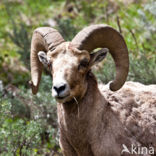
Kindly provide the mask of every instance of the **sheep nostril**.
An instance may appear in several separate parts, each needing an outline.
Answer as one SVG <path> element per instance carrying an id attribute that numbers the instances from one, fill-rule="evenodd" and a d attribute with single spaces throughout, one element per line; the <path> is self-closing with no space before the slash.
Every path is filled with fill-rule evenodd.
<path id="1" fill-rule="evenodd" d="M 66 89 L 66 84 L 61 85 L 59 86 L 60 85 L 56 86 L 53 87 L 55 91 L 56 91 L 58 95 L 63 91 Z"/>
<path id="2" fill-rule="evenodd" d="M 60 87 L 59 90 L 60 91 L 61 91 L 65 90 L 66 86 L 67 85 L 64 85 Z"/>

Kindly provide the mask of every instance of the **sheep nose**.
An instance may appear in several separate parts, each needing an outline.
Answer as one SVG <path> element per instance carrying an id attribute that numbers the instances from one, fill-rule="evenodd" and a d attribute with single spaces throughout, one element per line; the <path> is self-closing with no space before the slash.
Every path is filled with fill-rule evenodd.
<path id="1" fill-rule="evenodd" d="M 65 84 L 59 84 L 61 85 L 57 85 L 53 86 L 54 90 L 56 91 L 58 95 L 66 89 L 67 85 Z"/>

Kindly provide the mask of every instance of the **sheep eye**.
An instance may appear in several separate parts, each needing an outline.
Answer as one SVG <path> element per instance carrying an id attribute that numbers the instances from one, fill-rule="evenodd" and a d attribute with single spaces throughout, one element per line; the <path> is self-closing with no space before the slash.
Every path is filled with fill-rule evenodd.
<path id="1" fill-rule="evenodd" d="M 85 68 L 87 67 L 89 63 L 87 59 L 83 59 L 82 61 L 81 59 L 80 65 L 79 63 L 78 69 Z"/>

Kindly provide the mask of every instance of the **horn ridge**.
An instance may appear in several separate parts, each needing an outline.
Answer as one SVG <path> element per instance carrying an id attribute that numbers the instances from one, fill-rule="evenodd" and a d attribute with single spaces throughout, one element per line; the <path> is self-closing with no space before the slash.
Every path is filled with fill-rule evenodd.
<path id="1" fill-rule="evenodd" d="M 123 37 L 122 36 L 118 31 L 111 27 L 103 24 L 98 24 L 96 25 L 92 25 L 87 27 L 83 29 L 76 35 L 72 41 L 72 44 L 76 46 L 75 47 L 81 50 L 86 50 L 89 52 L 90 52 L 97 48 L 108 48 L 110 53 L 112 56 L 114 60 L 116 68 L 116 76 L 114 80 L 110 83 L 110 89 L 113 91 L 115 91 L 121 88 L 126 80 L 128 73 L 129 67 L 129 63 L 128 50 L 125 42 Z"/>
<path id="2" fill-rule="evenodd" d="M 48 27 L 40 27 L 36 29 L 35 29 L 32 37 L 31 46 L 31 51 L 30 56 L 31 62 L 30 60 L 31 66 L 31 79 L 32 79 L 30 83 L 31 85 L 33 95 L 34 94 L 36 94 L 38 90 L 42 72 L 43 66 L 39 60 L 37 55 L 39 51 L 43 51 L 47 53 L 49 50 L 53 50 L 60 44 L 64 42 L 64 40 L 60 33 L 55 29 Z"/>

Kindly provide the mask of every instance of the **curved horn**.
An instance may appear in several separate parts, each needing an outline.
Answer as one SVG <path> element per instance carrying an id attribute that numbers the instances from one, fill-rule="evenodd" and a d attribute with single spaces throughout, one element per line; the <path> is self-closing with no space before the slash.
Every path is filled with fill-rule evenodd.
<path id="1" fill-rule="evenodd" d="M 37 55 L 39 51 L 43 51 L 46 52 L 50 50 L 54 50 L 57 46 L 63 42 L 65 41 L 58 31 L 52 28 L 48 27 L 42 27 L 35 29 L 35 30 L 32 37 L 31 46 L 31 56 L 30 54 L 31 60 L 31 77 L 32 81 L 30 82 L 31 84 L 32 89 L 32 93 L 35 94 L 37 93 L 41 77 L 43 66 L 39 60 Z"/>
<path id="2" fill-rule="evenodd" d="M 115 62 L 116 68 L 116 76 L 114 80 L 110 83 L 110 89 L 113 91 L 115 91 L 121 88 L 126 80 L 128 73 L 129 67 L 129 63 L 128 50 L 125 42 L 121 34 L 110 26 L 106 26 L 102 24 L 98 24 L 100 25 L 92 25 L 88 27 L 85 28 L 76 35 L 72 41 L 72 42 L 78 49 L 82 50 L 86 50 L 89 52 L 90 52 L 96 48 L 108 48 Z"/>

